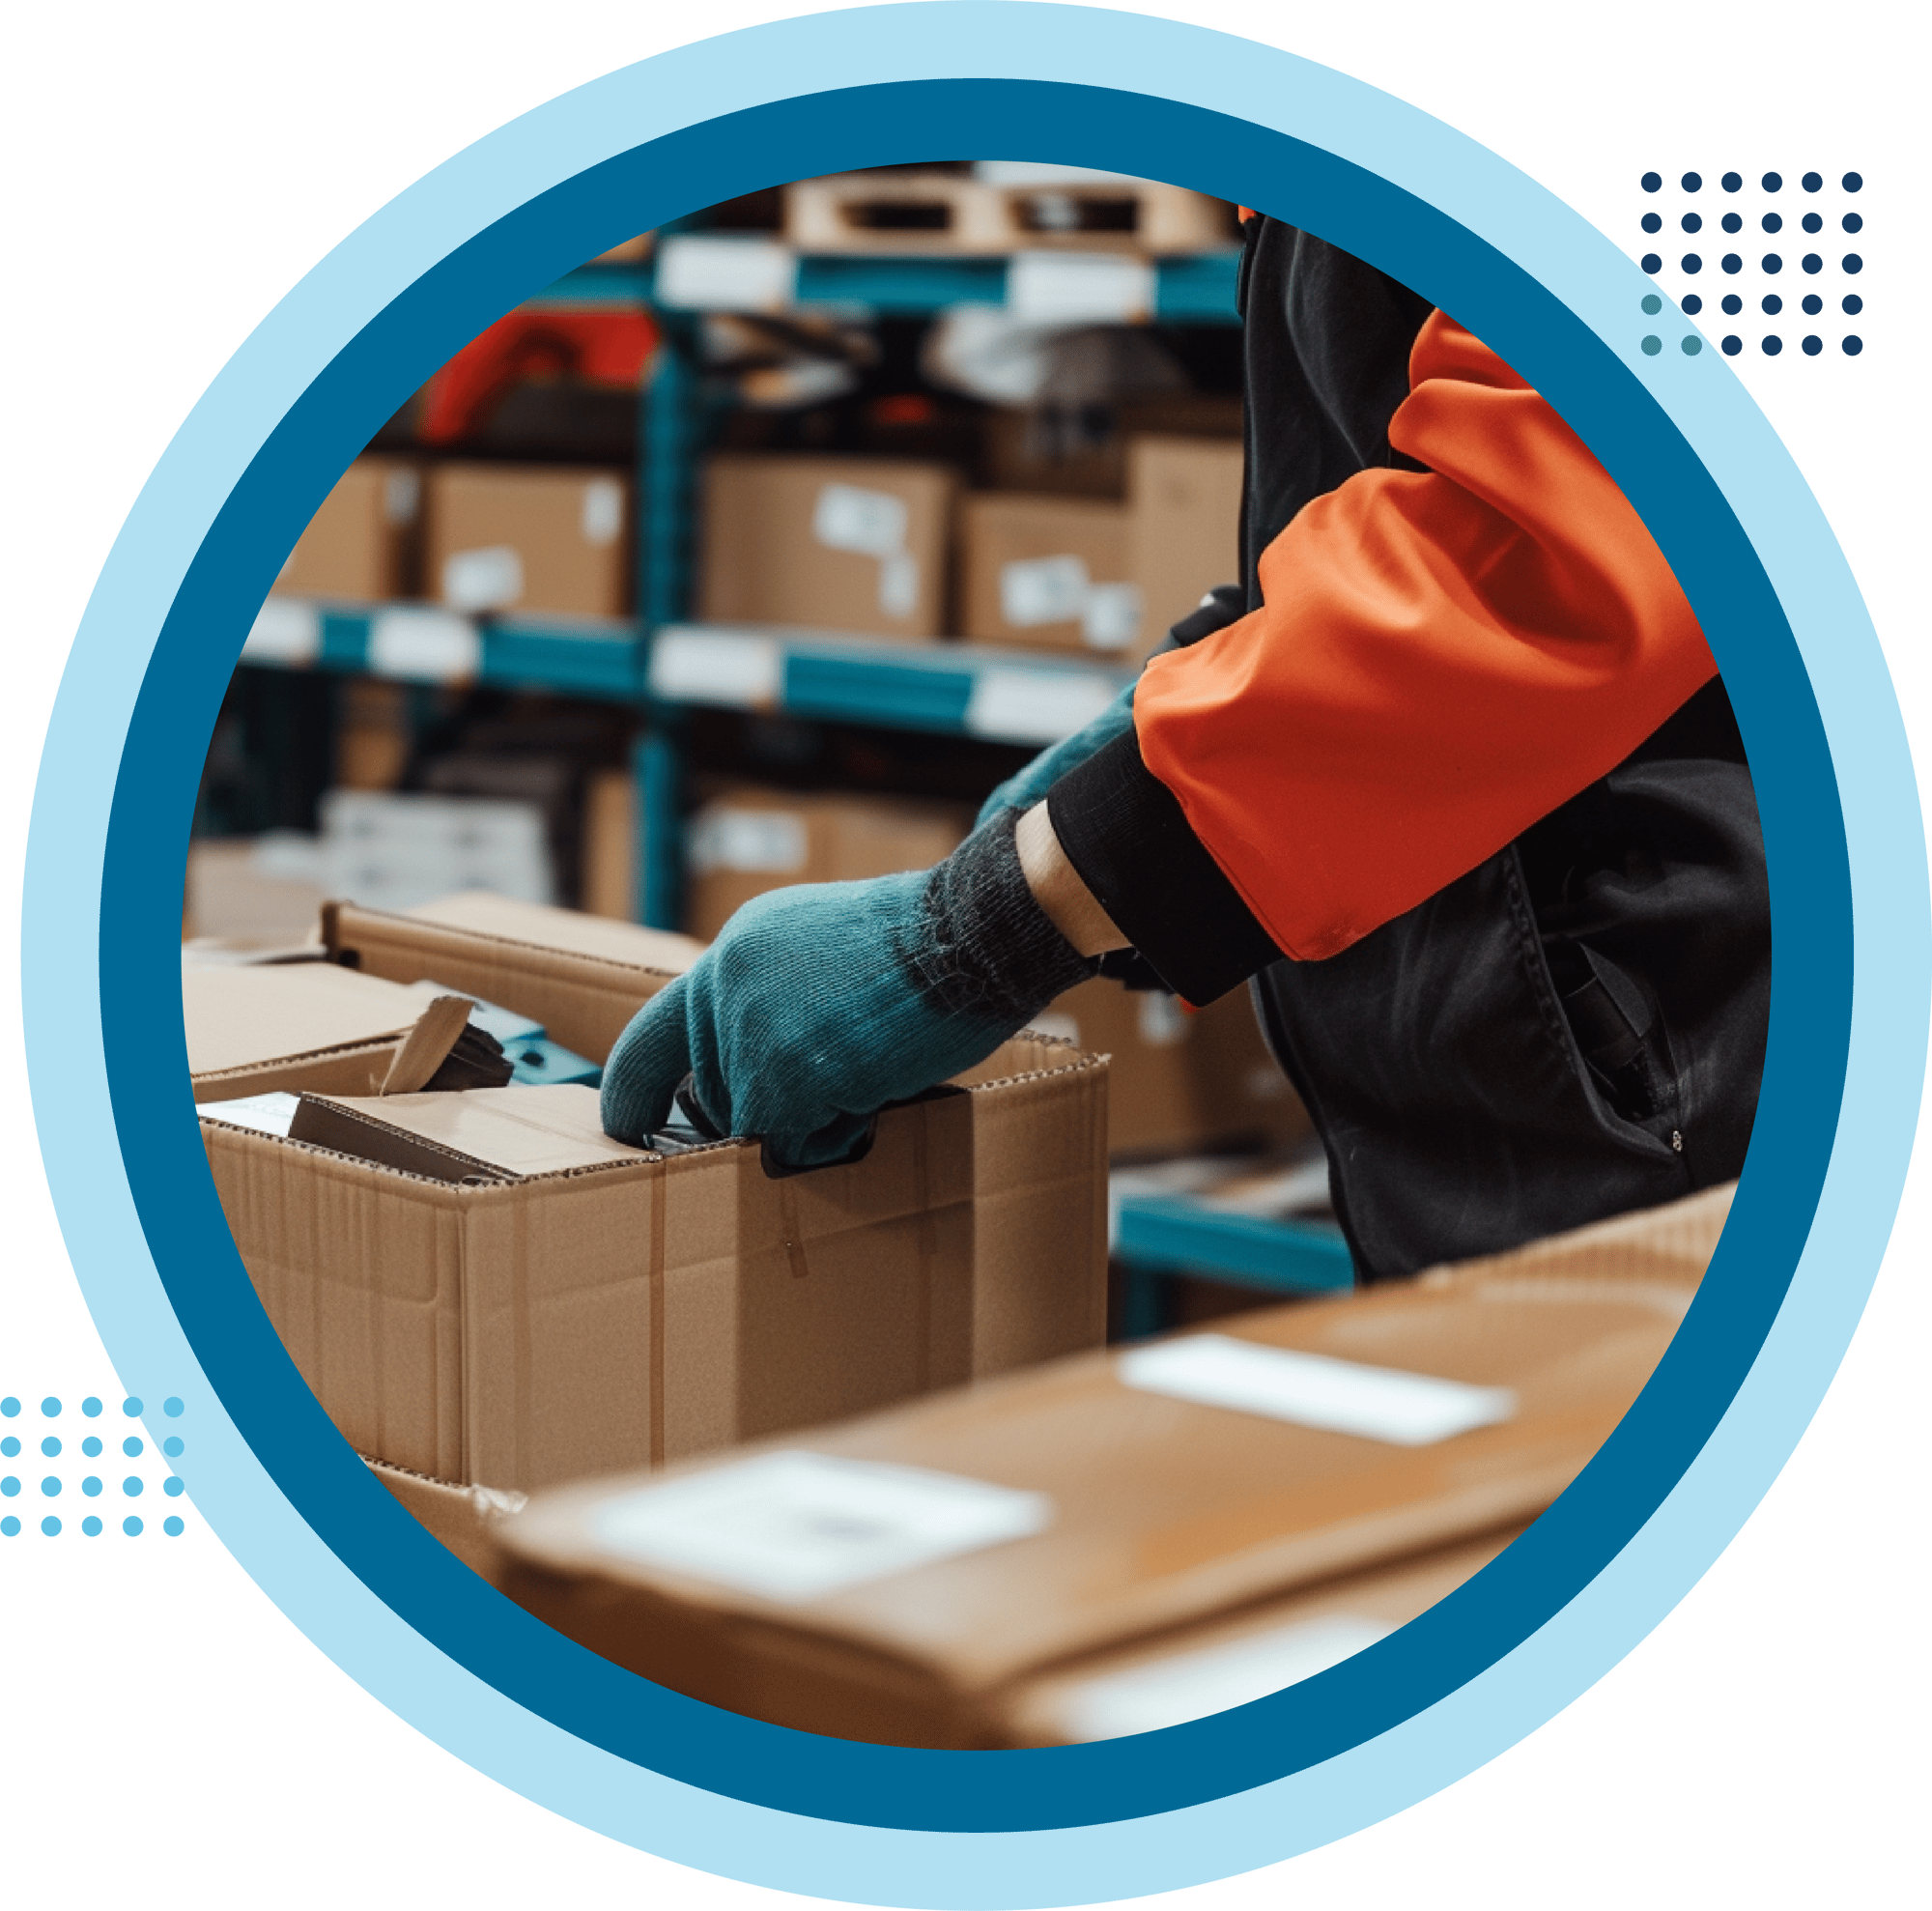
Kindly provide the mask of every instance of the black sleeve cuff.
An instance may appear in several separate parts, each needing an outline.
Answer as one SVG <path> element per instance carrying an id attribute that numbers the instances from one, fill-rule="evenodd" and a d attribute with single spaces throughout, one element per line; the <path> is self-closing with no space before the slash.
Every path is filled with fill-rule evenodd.
<path id="1" fill-rule="evenodd" d="M 1143 765 L 1135 733 L 1128 730 L 1055 783 L 1047 797 L 1049 816 L 1064 851 L 1104 911 L 1174 992 L 1198 1008 L 1215 1000 L 1282 955 L 1191 829 L 1176 797 Z"/>

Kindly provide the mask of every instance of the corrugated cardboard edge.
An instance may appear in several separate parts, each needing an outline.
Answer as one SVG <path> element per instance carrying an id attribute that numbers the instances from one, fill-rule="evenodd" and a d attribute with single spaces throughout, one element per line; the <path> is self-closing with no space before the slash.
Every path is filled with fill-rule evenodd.
<path id="1" fill-rule="evenodd" d="M 494 1536 L 497 1522 L 521 1510 L 527 1497 L 522 1493 L 445 1481 L 365 1454 L 358 1456 L 400 1504 L 440 1543 L 491 1584 L 500 1584 L 504 1561 Z"/>
<path id="2" fill-rule="evenodd" d="M 387 1071 L 407 1030 L 393 1037 L 341 1045 L 189 1076 L 196 1102 L 240 1098 L 274 1092 L 298 1093 L 310 1088 L 331 1094 L 373 1094 Z"/>

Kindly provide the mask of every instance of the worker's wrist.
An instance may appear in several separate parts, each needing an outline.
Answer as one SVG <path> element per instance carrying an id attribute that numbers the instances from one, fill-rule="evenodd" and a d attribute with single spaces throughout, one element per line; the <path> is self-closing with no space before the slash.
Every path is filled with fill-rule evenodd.
<path id="1" fill-rule="evenodd" d="M 1015 844 L 1022 872 L 1038 907 L 1078 954 L 1095 957 L 1129 946 L 1127 941 L 1108 916 L 1065 853 L 1051 820 L 1046 804 L 1042 800 L 1019 818 L 1015 834 Z"/>

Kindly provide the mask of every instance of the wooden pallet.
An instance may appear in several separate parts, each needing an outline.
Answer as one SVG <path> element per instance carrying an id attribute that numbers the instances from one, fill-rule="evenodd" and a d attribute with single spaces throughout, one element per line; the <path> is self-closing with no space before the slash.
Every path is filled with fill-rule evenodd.
<path id="1" fill-rule="evenodd" d="M 1003 253 L 1034 249 L 1122 251 L 1152 255 L 1224 250 L 1239 240 L 1232 210 L 1219 200 L 1154 181 L 1106 180 L 1022 185 L 994 185 L 966 176 L 934 172 L 847 174 L 798 182 L 785 188 L 784 239 L 799 251 L 817 253 Z"/>

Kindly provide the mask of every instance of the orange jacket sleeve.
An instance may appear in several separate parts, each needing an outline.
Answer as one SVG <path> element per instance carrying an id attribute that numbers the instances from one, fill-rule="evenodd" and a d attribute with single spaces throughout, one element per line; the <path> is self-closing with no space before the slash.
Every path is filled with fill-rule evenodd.
<path id="1" fill-rule="evenodd" d="M 1467 331 L 1437 311 L 1423 325 L 1409 358 L 1410 391 L 1390 423 L 1389 442 L 1428 471 L 1363 471 L 1301 510 L 1259 559 L 1263 607 L 1196 644 L 1152 660 L 1135 695 L 1140 756 L 1256 918 L 1284 953 L 1303 960 L 1330 956 L 1446 886 L 1615 766 L 1717 671 L 1683 591 L 1635 512 L 1599 463 L 1541 397 Z"/>

